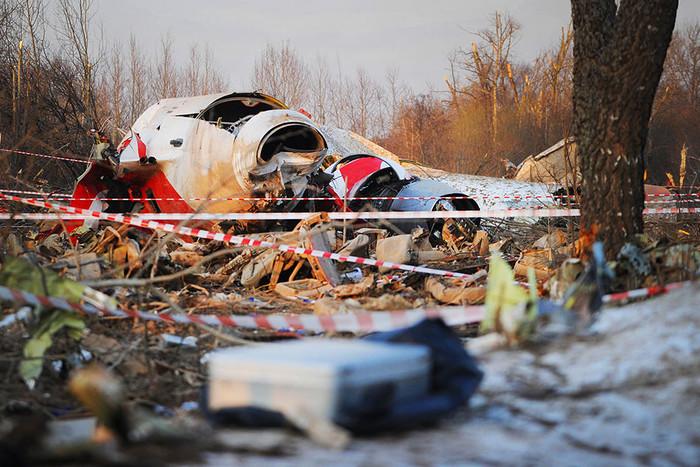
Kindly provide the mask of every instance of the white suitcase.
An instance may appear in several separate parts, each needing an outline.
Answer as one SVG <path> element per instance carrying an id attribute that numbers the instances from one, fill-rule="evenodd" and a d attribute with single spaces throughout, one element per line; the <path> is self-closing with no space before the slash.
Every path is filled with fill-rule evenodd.
<path id="1" fill-rule="evenodd" d="M 420 397 L 428 392 L 430 373 L 429 348 L 420 345 L 390 344 L 358 340 L 332 339 L 306 340 L 267 344 L 257 346 L 230 348 L 212 352 L 209 361 L 209 382 L 208 405 L 211 412 L 229 408 L 255 407 L 290 413 L 306 413 L 323 419 L 335 420 L 342 407 L 361 405 L 368 391 L 381 385 L 393 384 L 392 403 Z"/>

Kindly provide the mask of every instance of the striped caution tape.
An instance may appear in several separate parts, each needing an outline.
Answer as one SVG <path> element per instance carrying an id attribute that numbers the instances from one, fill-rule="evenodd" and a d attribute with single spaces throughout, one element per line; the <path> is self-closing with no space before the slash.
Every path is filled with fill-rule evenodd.
<path id="1" fill-rule="evenodd" d="M 39 197 L 41 199 L 59 198 L 63 199 L 68 198 L 72 198 L 72 194 L 56 193 L 50 193 L 44 192 L 23 190 L 5 189 L 0 189 L 1 193 L 17 194 L 24 195 L 31 195 Z M 94 197 L 89 199 L 94 200 Z M 89 200 L 86 197 L 85 200 Z"/>
<path id="2" fill-rule="evenodd" d="M 21 305 L 41 306 L 103 317 L 133 318 L 169 324 L 200 324 L 233 328 L 261 329 L 277 331 L 343 332 L 360 333 L 391 330 L 408 326 L 426 318 L 441 318 L 449 325 L 454 326 L 481 322 L 484 316 L 484 306 L 430 308 L 402 311 L 348 313 L 328 315 L 302 314 L 275 314 L 227 315 L 162 313 L 158 314 L 136 310 L 106 309 L 87 304 L 77 304 L 61 298 L 41 296 L 0 286 L 0 300 Z"/>
<path id="3" fill-rule="evenodd" d="M 547 209 L 554 209 L 562 211 L 569 208 L 554 208 L 550 206 L 535 205 L 494 210 L 483 209 L 479 211 L 480 215 L 472 215 L 472 217 L 504 217 L 498 213 L 514 211 L 535 210 L 540 213 Z M 647 204 L 650 209 L 665 205 L 671 205 L 671 207 L 676 207 L 683 204 L 700 202 L 700 200 L 690 199 L 685 200 L 668 200 L 648 201 Z M 192 213 L 161 213 L 150 217 L 145 217 L 148 215 L 140 215 L 141 218 L 160 219 L 176 219 L 171 216 L 178 216 L 177 219 L 185 219 L 189 219 Z M 27 199 L 42 200 L 50 200 L 52 199 L 61 201 L 89 200 L 88 198 L 73 198 L 62 196 L 51 197 L 47 195 L 42 197 L 34 196 Z M 146 198 L 140 199 L 118 198 L 100 198 L 101 201 L 109 201 L 107 200 L 120 201 L 177 200 L 177 198 Z M 305 213 L 284 213 L 296 216 L 286 218 L 302 219 Z M 4 191 L 0 190 L 0 193 L 13 194 L 27 194 L 27 192 L 17 191 Z M 240 217 L 232 217 L 241 215 L 238 213 L 227 213 L 230 219 L 243 219 Z M 342 215 L 348 217 L 359 211 L 352 211 Z M 434 211 L 446 213 L 449 212 L 461 213 L 465 211 Z M 496 212 L 495 216 L 489 216 L 482 213 Z M 444 214 L 440 217 L 450 217 L 450 214 Z M 422 212 L 420 211 L 405 211 L 411 213 Z M 267 211 L 270 215 L 275 213 L 272 211 Z M 256 213 L 248 213 L 247 217 Z M 461 215 L 455 217 L 470 217 Z M 215 213 L 211 215 L 222 216 Z M 93 202 L 95 198 L 89 198 Z M 435 214 L 432 216 L 439 216 L 441 215 Z M 370 211 L 361 211 L 364 212 L 372 212 Z"/>
<path id="4" fill-rule="evenodd" d="M 687 281 L 685 282 L 679 282 L 643 288 L 622 292 L 605 295 L 603 298 L 603 303 L 611 303 L 643 298 L 650 297 L 666 293 L 670 291 L 679 289 L 693 283 L 692 281 Z"/>
<path id="5" fill-rule="evenodd" d="M 520 208 L 518 209 L 495 209 L 460 211 L 417 211 L 327 212 L 329 219 L 351 221 L 370 220 L 442 219 L 459 218 L 540 218 L 580 217 L 580 209 L 530 208 Z M 318 213 L 312 212 L 257 212 L 255 213 L 162 213 L 136 214 L 130 217 L 119 214 L 105 214 L 105 216 L 120 216 L 131 219 L 143 221 L 213 221 L 236 220 L 261 221 L 292 220 L 302 220 Z M 82 212 L 70 212 L 63 209 L 59 209 L 67 214 L 47 213 L 28 213 L 22 212 L 14 213 L 8 212 L 0 214 L 0 220 L 77 220 L 92 219 L 96 217 L 106 220 L 120 221 L 105 217 L 95 216 L 94 211 Z M 646 216 L 680 214 L 700 214 L 700 208 L 688 208 L 670 207 L 668 208 L 645 208 L 643 212 Z M 41 200 L 24 198 L 27 204 L 44 207 Z M 138 225 L 143 227 L 154 228 L 143 225 Z M 49 209 L 58 209 L 53 206 Z"/>
<path id="6" fill-rule="evenodd" d="M 467 211 L 401 211 L 378 212 L 327 212 L 329 219 L 334 220 L 387 220 L 420 219 L 474 218 L 537 217 L 579 217 L 579 209 L 537 209 L 529 208 L 525 209 Z M 246 212 L 242 213 L 162 213 L 134 214 L 132 218 L 144 221 L 213 221 L 236 220 L 261 221 L 288 220 L 302 220 L 319 213 L 313 212 Z M 0 219 L 53 220 L 75 220 L 95 218 L 96 216 L 90 213 L 68 213 L 64 215 L 53 213 L 0 213 Z M 42 204 L 41 200 L 36 200 L 34 205 Z M 105 220 L 113 220 L 104 217 Z"/>
<path id="7" fill-rule="evenodd" d="M 573 195 L 476 195 L 421 196 L 368 196 L 347 198 L 346 202 L 357 201 L 380 201 L 403 200 L 433 200 L 444 199 L 448 200 L 487 199 L 516 201 L 539 200 L 545 199 L 550 200 L 556 200 L 575 199 Z M 276 201 L 333 201 L 328 197 L 194 197 L 190 198 L 170 197 L 140 197 L 136 198 L 116 197 L 99 198 L 104 201 L 237 201 L 261 202 Z M 662 193 L 660 194 L 648 194 L 645 198 L 656 204 L 664 202 L 670 203 L 675 202 L 692 202 L 696 199 L 700 199 L 700 193 Z M 72 194 L 60 193 L 49 193 L 34 191 L 0 189 L 2 193 L 35 195 L 41 199 L 52 198 L 70 198 L 76 201 L 93 201 L 96 197 L 80 197 L 72 198 Z M 654 201 L 656 198 L 672 198 L 674 199 Z"/>
<path id="8" fill-rule="evenodd" d="M 299 247 L 229 234 L 211 232 L 206 230 L 171 224 L 162 223 L 119 214 L 111 214 L 88 210 L 45 201 L 33 200 L 0 193 L 0 198 L 14 201 L 33 206 L 55 210 L 69 214 L 75 214 L 139 227 L 168 232 L 209 240 L 219 241 L 241 246 L 260 247 L 310 256 L 342 262 L 347 262 L 391 269 L 397 269 L 425 274 L 459 278 L 472 282 L 483 276 L 479 273 L 472 275 L 419 266 L 409 265 L 348 255 L 344 256 L 336 253 Z"/>
<path id="9" fill-rule="evenodd" d="M 87 165 L 91 163 L 89 160 L 73 157 L 61 156 L 49 154 L 36 153 L 32 152 L 13 149 L 0 148 L 0 152 L 10 153 L 17 154 L 40 157 L 48 159 L 73 162 L 85 164 Z"/>
<path id="10" fill-rule="evenodd" d="M 362 333 L 391 330 L 409 326 L 425 318 L 442 318 L 449 326 L 454 326 L 479 323 L 485 318 L 485 306 L 476 306 L 440 307 L 398 311 L 345 313 L 329 315 L 301 314 L 273 314 L 227 315 L 164 313 L 159 314 L 137 310 L 108 309 L 88 304 L 80 304 L 68 301 L 62 298 L 41 296 L 18 290 L 0 286 L 0 301 L 10 302 L 16 305 L 40 306 L 104 317 L 132 318 L 171 324 L 200 324 L 233 328 L 260 329 L 282 331 L 341 332 Z M 611 294 L 602 297 L 606 304 L 654 296 L 685 287 L 693 282 L 681 282 Z M 16 320 L 3 320 L 3 325 L 8 325 Z"/>

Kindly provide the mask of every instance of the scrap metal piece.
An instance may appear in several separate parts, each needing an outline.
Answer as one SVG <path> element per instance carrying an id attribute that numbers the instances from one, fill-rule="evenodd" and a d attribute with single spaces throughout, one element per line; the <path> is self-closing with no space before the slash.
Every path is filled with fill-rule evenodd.
<path id="1" fill-rule="evenodd" d="M 274 250 L 267 250 L 255 258 L 245 266 L 241 272 L 240 281 L 241 285 L 247 288 L 255 288 L 264 277 L 272 273 L 276 258 L 279 252 Z"/>
<path id="2" fill-rule="evenodd" d="M 552 267 L 554 260 L 554 252 L 550 249 L 546 249 L 544 250 L 528 250 L 523 252 L 514 267 L 514 272 L 516 276 L 524 277 L 528 277 L 528 270 L 533 269 L 536 275 L 537 280 L 545 280 L 550 278 L 557 271 Z"/>
<path id="3" fill-rule="evenodd" d="M 335 230 L 330 231 L 324 227 L 330 223 L 327 213 L 318 213 L 300 222 L 295 230 L 299 230 L 305 248 L 331 252 L 335 250 L 334 239 L 335 241 Z M 306 258 L 310 265 L 315 278 L 319 280 L 334 286 L 341 284 L 342 280 L 337 268 L 335 262 L 309 255 Z"/>
<path id="4" fill-rule="evenodd" d="M 514 178 L 520 181 L 528 181 L 572 187 L 578 182 L 580 183 L 581 174 L 576 160 L 577 154 L 577 147 L 574 138 L 567 138 L 560 141 L 536 155 L 527 157 L 519 166 Z"/>
<path id="5" fill-rule="evenodd" d="M 430 277 L 426 279 L 425 288 L 436 300 L 442 303 L 456 305 L 471 305 L 483 303 L 486 295 L 486 288 L 483 286 L 467 286 L 463 280 L 458 280 L 447 278 Z"/>
<path id="6" fill-rule="evenodd" d="M 280 295 L 287 297 L 303 297 L 311 299 L 315 299 L 321 296 L 332 288 L 328 284 L 316 279 L 302 279 L 299 280 L 281 283 L 277 283 L 273 288 Z"/>

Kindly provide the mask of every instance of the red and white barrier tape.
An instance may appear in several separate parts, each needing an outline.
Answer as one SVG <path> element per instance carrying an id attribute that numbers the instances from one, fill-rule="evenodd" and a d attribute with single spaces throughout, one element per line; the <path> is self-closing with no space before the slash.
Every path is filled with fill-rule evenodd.
<path id="1" fill-rule="evenodd" d="M 329 315 L 302 314 L 268 315 L 259 314 L 249 315 L 225 315 L 162 313 L 158 314 L 136 310 L 110 310 L 96 307 L 92 305 L 73 303 L 61 298 L 41 296 L 0 286 L 0 300 L 22 305 L 28 305 L 48 307 L 100 316 L 112 316 L 122 318 L 135 318 L 169 324 L 200 324 L 233 328 L 264 329 L 278 331 L 344 332 L 361 333 L 391 330 L 408 326 L 428 317 L 440 317 L 449 325 L 454 326 L 481 322 L 484 315 L 484 306 L 430 308 L 403 311 L 340 313 Z"/>
<path id="2" fill-rule="evenodd" d="M 44 200 L 50 200 L 53 198 L 60 201 L 68 201 L 85 200 L 92 201 L 96 198 L 72 198 L 68 195 L 60 194 L 56 195 L 18 190 L 0 190 L 0 193 L 13 194 L 26 194 L 35 195 L 27 199 Z M 153 214 L 139 216 L 143 219 L 159 219 L 178 220 L 189 219 L 192 213 Z M 674 205 L 700 202 L 700 200 L 690 199 L 685 200 L 669 200 L 647 201 L 648 209 L 652 209 L 662 205 Z M 140 198 L 136 199 L 128 198 L 99 198 L 103 201 L 183 201 L 178 198 Z M 554 208 L 550 206 L 536 205 L 516 208 L 499 209 L 498 211 L 520 211 L 530 209 L 568 209 L 566 208 Z M 189 199 L 217 201 L 246 200 L 253 200 L 264 201 L 264 198 L 189 198 Z M 217 219 L 219 220 L 228 219 L 245 219 L 238 214 L 232 212 L 228 218 L 222 218 L 220 214 L 215 214 L 219 217 L 208 220 Z M 303 219 L 303 213 L 292 214 L 285 213 L 287 219 Z M 334 216 L 348 216 L 344 218 L 350 218 L 354 215 L 350 212 L 345 214 L 334 214 Z M 469 217 L 446 214 L 444 214 L 440 217 Z M 481 214 L 475 217 L 490 217 L 487 215 Z M 42 220 L 55 219 L 50 217 L 42 218 Z M 480 213 L 488 212 L 488 210 L 481 209 Z M 262 219 L 264 218 L 256 215 L 255 219 Z M 440 211 L 443 212 L 463 212 L 461 211 Z M 403 211 L 411 213 L 422 211 Z M 433 218 L 439 216 L 438 214 L 432 214 Z M 328 200 L 331 198 L 318 198 Z M 490 216 L 492 217 L 502 217 L 500 216 Z M 246 216 L 254 215 L 251 213 Z M 249 216 L 248 220 L 253 219 Z"/>
<path id="3" fill-rule="evenodd" d="M 0 152 L 13 153 L 17 154 L 35 156 L 50 159 L 65 161 L 75 162 L 85 164 L 90 164 L 90 160 L 82 159 L 75 157 L 60 156 L 48 154 L 36 153 L 32 152 L 13 149 L 0 148 Z"/>
<path id="4" fill-rule="evenodd" d="M 519 218 L 524 217 L 533 218 L 580 217 L 580 209 L 526 208 L 519 209 L 492 209 L 473 211 L 413 211 L 363 212 L 328 212 L 328 217 L 332 220 L 347 220 L 351 221 L 364 220 L 437 219 L 462 218 Z M 208 221 L 241 220 L 259 221 L 272 220 L 303 220 L 316 213 L 310 212 L 259 212 L 255 213 L 165 213 L 135 214 L 131 218 L 143 221 Z M 0 213 L 0 220 L 75 220 L 94 219 L 93 210 L 86 213 L 67 213 L 69 214 L 12 212 Z M 700 208 L 677 208 L 644 208 L 644 215 L 695 214 L 700 213 Z M 42 205 L 43 201 L 35 199 L 30 199 L 37 206 Z M 105 216 L 123 216 L 120 214 L 105 214 Z M 114 220 L 107 217 L 99 217 L 106 220 Z"/>
<path id="5" fill-rule="evenodd" d="M 42 199 L 59 198 L 63 200 L 67 198 L 67 199 L 71 199 L 72 195 L 68 194 L 58 193 L 52 193 L 33 191 L 22 190 L 4 189 L 0 189 L 1 193 L 17 194 L 28 195 L 32 195 L 38 197 L 38 199 Z M 90 198 L 91 201 L 95 198 Z"/>
<path id="6" fill-rule="evenodd" d="M 694 282 L 691 281 L 687 281 L 685 282 L 680 282 L 631 290 L 629 291 L 614 293 L 603 296 L 603 303 L 611 303 L 654 296 L 684 287 Z"/>
<path id="7" fill-rule="evenodd" d="M 96 198 L 71 198 L 70 195 L 53 195 L 17 190 L 0 190 L 0 193 L 15 194 L 27 194 L 33 196 L 29 199 L 44 200 L 77 201 L 94 201 Z M 100 201 L 118 201 L 135 202 L 158 201 L 183 201 L 183 199 L 175 198 L 103 198 L 99 198 Z M 700 200 L 688 199 L 686 200 L 669 200 L 647 201 L 647 206 L 656 207 L 660 205 L 675 205 L 700 202 Z M 564 207 L 559 207 L 555 208 L 551 206 L 541 205 L 530 205 L 526 206 L 503 209 L 506 210 L 541 209 L 568 209 Z M 253 198 L 242 198 L 238 199 L 234 198 L 210 198 L 209 201 L 230 201 L 239 200 L 248 201 L 255 204 L 252 200 Z M 257 201 L 266 201 L 262 198 L 255 198 Z M 318 198 L 321 199 L 330 200 L 330 198 Z M 396 199 L 406 199 L 404 198 L 393 198 Z M 203 198 L 195 200 L 205 200 Z M 185 215 L 185 213 L 179 213 L 178 214 Z M 349 202 L 354 199 L 348 199 Z"/>
<path id="8" fill-rule="evenodd" d="M 528 195 L 524 196 L 512 195 L 447 195 L 445 196 L 379 196 L 355 197 L 349 198 L 345 201 L 367 201 L 414 200 L 427 200 L 444 199 L 448 200 L 461 199 L 500 199 L 516 201 L 550 199 L 548 200 L 572 198 L 574 196 L 564 195 Z M 142 197 L 136 198 L 114 197 L 99 198 L 104 201 L 213 201 L 217 202 L 224 201 L 243 201 L 252 202 L 275 201 L 333 201 L 328 197 L 196 197 L 190 198 L 168 197 Z M 676 194 L 652 194 L 646 195 L 646 200 L 652 200 L 654 204 L 664 203 L 695 202 L 691 199 L 683 200 L 679 198 L 694 198 L 700 201 L 700 193 Z M 47 193 L 35 191 L 28 191 L 4 189 L 0 189 L 0 192 L 36 195 L 39 199 L 54 198 L 71 198 L 76 201 L 93 201 L 95 197 L 80 197 L 72 198 L 72 194 L 58 193 Z M 678 198 L 676 199 L 654 201 L 653 198 Z"/>
<path id="9" fill-rule="evenodd" d="M 558 209 L 510 209 L 506 210 L 459 211 L 401 211 L 378 212 L 327 212 L 329 219 L 334 220 L 347 220 L 351 221 L 362 220 L 431 219 L 462 218 L 482 218 L 529 217 L 578 217 L 578 210 Z M 302 220 L 317 213 L 313 212 L 257 212 L 253 213 L 160 213 L 134 214 L 132 218 L 144 221 L 208 221 L 241 220 L 259 221 L 270 220 Z M 95 215 L 88 213 L 73 213 L 62 215 L 51 213 L 0 213 L 0 219 L 55 220 L 74 220 L 95 218 Z M 39 205 L 43 201 L 35 200 Z M 112 220 L 105 217 L 104 220 Z"/>
<path id="10" fill-rule="evenodd" d="M 128 310 L 99 308 L 89 304 L 77 304 L 61 298 L 41 296 L 0 286 L 0 301 L 11 302 L 17 305 L 43 306 L 104 317 L 133 318 L 170 324 L 201 324 L 234 328 L 263 329 L 277 331 L 346 332 L 361 333 L 391 330 L 411 325 L 425 318 L 441 317 L 449 326 L 479 323 L 485 318 L 485 306 L 452 307 L 444 307 L 399 311 L 348 313 L 341 313 L 330 315 L 301 314 L 243 315 L 221 315 L 203 314 L 155 313 L 136 310 Z M 605 295 L 602 300 L 605 304 L 653 296 L 684 287 L 693 282 L 682 282 Z"/>
<path id="11" fill-rule="evenodd" d="M 336 253 L 293 246 L 228 234 L 211 232 L 206 230 L 146 220 L 120 214 L 110 214 L 62 205 L 50 202 L 27 199 L 15 196 L 0 193 L 0 199 L 6 199 L 33 206 L 56 210 L 70 214 L 76 214 L 118 223 L 132 225 L 139 227 L 176 233 L 188 236 L 245 246 L 260 247 L 286 252 L 343 262 L 347 262 L 391 269 L 398 269 L 413 272 L 459 278 L 469 281 L 474 281 L 480 277 L 479 273 L 472 275 L 436 269 L 352 256 L 344 256 Z"/>

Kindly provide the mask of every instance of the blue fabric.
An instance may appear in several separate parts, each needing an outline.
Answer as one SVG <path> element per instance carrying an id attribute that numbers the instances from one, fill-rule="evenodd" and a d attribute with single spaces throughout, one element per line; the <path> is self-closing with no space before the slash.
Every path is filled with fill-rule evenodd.
<path id="1" fill-rule="evenodd" d="M 368 335 L 366 339 L 380 342 L 417 344 L 426 346 L 430 349 L 432 366 L 430 391 L 427 396 L 399 404 L 381 403 L 382 397 L 384 401 L 390 401 L 390 388 L 385 388 L 386 393 L 382 395 L 367 394 L 362 407 L 345 407 L 341 409 L 341 417 L 335 422 L 357 433 L 371 433 L 389 430 L 405 429 L 432 422 L 466 404 L 479 386 L 483 378 L 483 373 L 479 368 L 474 358 L 466 351 L 462 342 L 441 319 L 426 319 L 413 326 L 393 331 Z"/>

